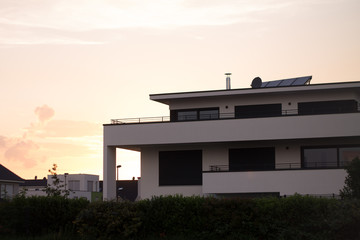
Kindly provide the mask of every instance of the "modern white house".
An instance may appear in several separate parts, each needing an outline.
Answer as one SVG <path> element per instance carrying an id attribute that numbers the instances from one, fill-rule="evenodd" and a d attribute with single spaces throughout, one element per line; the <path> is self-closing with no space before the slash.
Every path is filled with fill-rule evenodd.
<path id="1" fill-rule="evenodd" d="M 63 190 L 70 190 L 69 198 L 85 198 L 90 201 L 94 201 L 101 200 L 101 194 L 99 190 L 99 176 L 90 174 L 70 174 L 64 173 L 66 174 L 59 174 L 57 175 L 60 181 L 61 181 L 61 185 L 64 185 Z M 52 175 L 48 175 L 48 184 L 53 185 L 53 180 Z"/>
<path id="2" fill-rule="evenodd" d="M 110 124 L 104 124 L 104 179 L 103 194 L 104 200 L 111 200 L 116 198 L 115 178 L 116 174 L 116 147 L 141 152 L 141 181 L 139 181 L 139 197 L 143 199 L 154 196 L 180 194 L 185 196 L 198 195 L 233 196 L 260 195 L 272 195 L 313 194 L 317 195 L 338 194 L 343 187 L 346 174 L 344 166 L 356 157 L 360 157 L 360 82 L 346 82 L 322 84 L 310 84 L 311 76 L 264 82 L 258 77 L 253 80 L 249 89 L 230 89 L 230 78 L 227 79 L 227 88 L 223 90 L 156 94 L 150 95 L 150 99 L 169 106 L 169 117 L 126 119 L 113 119 Z"/>

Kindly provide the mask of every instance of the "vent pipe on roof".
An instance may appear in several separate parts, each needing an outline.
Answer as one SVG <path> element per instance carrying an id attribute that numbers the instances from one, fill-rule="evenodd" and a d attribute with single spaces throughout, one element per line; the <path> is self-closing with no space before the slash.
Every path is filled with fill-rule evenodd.
<path id="1" fill-rule="evenodd" d="M 230 77 L 231 73 L 225 73 L 226 77 L 227 75 L 226 80 L 226 89 L 229 90 L 231 89 L 231 81 Z"/>

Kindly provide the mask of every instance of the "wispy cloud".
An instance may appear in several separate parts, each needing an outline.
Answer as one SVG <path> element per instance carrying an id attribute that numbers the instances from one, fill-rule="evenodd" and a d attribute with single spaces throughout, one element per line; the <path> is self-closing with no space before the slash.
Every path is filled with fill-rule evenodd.
<path id="1" fill-rule="evenodd" d="M 95 155 L 98 156 L 99 149 L 101 149 L 102 130 L 101 125 L 85 121 L 63 120 L 52 119 L 55 114 L 55 110 L 45 104 L 35 108 L 34 113 L 38 117 L 38 121 L 30 124 L 30 126 L 24 129 L 24 134 L 20 137 L 14 137 L 0 136 L 0 159 L 4 160 L 9 166 L 15 165 L 24 168 L 32 168 L 48 160 L 60 163 L 61 159 L 67 159 L 71 161 L 79 158 L 85 161 Z"/>
<path id="2" fill-rule="evenodd" d="M 165 29 L 192 26 L 213 26 L 226 25 L 238 23 L 259 21 L 258 16 L 254 17 L 254 13 L 270 11 L 286 7 L 298 1 L 278 1 L 227 1 L 211 0 L 207 1 L 173 0 L 156 0 L 152 1 L 142 0 L 76 0 L 57 0 L 53 1 L 43 0 L 32 1 L 28 0 L 2 0 L 0 4 L 0 32 L 4 33 L 0 39 L 0 44 L 11 44 L 15 45 L 32 44 L 105 44 L 109 39 L 90 37 L 87 32 L 106 30 L 137 28 L 156 28 Z M 74 36 L 74 33 L 82 33 L 87 36 Z M 106 38 L 112 38 L 108 34 Z"/>

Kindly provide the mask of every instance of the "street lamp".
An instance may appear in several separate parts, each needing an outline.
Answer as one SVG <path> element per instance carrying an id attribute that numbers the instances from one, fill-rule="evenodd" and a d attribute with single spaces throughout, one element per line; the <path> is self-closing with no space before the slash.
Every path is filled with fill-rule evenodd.
<path id="1" fill-rule="evenodd" d="M 116 180 L 118 180 L 118 176 L 119 174 L 118 173 L 119 169 L 121 166 L 122 165 L 117 165 L 117 176 Z"/>
<path id="2" fill-rule="evenodd" d="M 68 173 L 66 173 L 64 174 L 65 182 L 65 191 L 67 190 L 66 186 L 67 188 L 67 183 L 66 178 L 68 175 Z"/>

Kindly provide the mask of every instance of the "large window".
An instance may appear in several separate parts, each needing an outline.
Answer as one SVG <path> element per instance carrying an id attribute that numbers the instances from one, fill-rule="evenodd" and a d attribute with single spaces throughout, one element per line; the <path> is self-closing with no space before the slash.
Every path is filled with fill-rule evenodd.
<path id="1" fill-rule="evenodd" d="M 159 186 L 176 185 L 202 185 L 202 150 L 188 150 L 186 151 L 159 151 Z"/>
<path id="2" fill-rule="evenodd" d="M 249 148 L 229 149 L 229 171 L 243 171 L 264 170 L 270 170 L 275 169 L 275 147 L 269 147 L 267 148 Z"/>
<path id="3" fill-rule="evenodd" d="M 302 168 L 337 168 L 345 166 L 358 156 L 360 159 L 360 146 L 342 147 L 332 146 L 334 147 L 302 147 Z"/>
<path id="4" fill-rule="evenodd" d="M 87 181 L 87 191 L 89 192 L 93 192 L 93 188 L 94 182 L 92 181 Z"/>
<path id="5" fill-rule="evenodd" d="M 14 184 L 6 184 L 2 183 L 1 185 L 0 183 L 0 199 L 3 199 L 12 198 L 14 194 Z"/>
<path id="6" fill-rule="evenodd" d="M 324 114 L 345 113 L 357 112 L 358 106 L 358 105 L 357 101 L 353 100 L 339 100 L 337 101 L 329 101 L 307 102 L 302 102 L 298 103 L 298 111 L 299 115 L 305 115 Z"/>
<path id="7" fill-rule="evenodd" d="M 268 117 L 281 116 L 282 114 L 282 108 L 281 104 L 266 104 L 262 105 L 251 105 L 235 106 L 235 118 L 249 118 Z"/>
<path id="8" fill-rule="evenodd" d="M 203 109 L 195 109 L 175 110 L 171 110 L 171 121 L 188 121 L 201 120 L 205 120 L 218 119 L 219 117 L 219 108 L 205 108 Z"/>
<path id="9" fill-rule="evenodd" d="M 78 180 L 69 180 L 68 182 L 68 186 L 69 190 L 74 191 L 79 191 L 80 189 L 80 181 Z"/>

